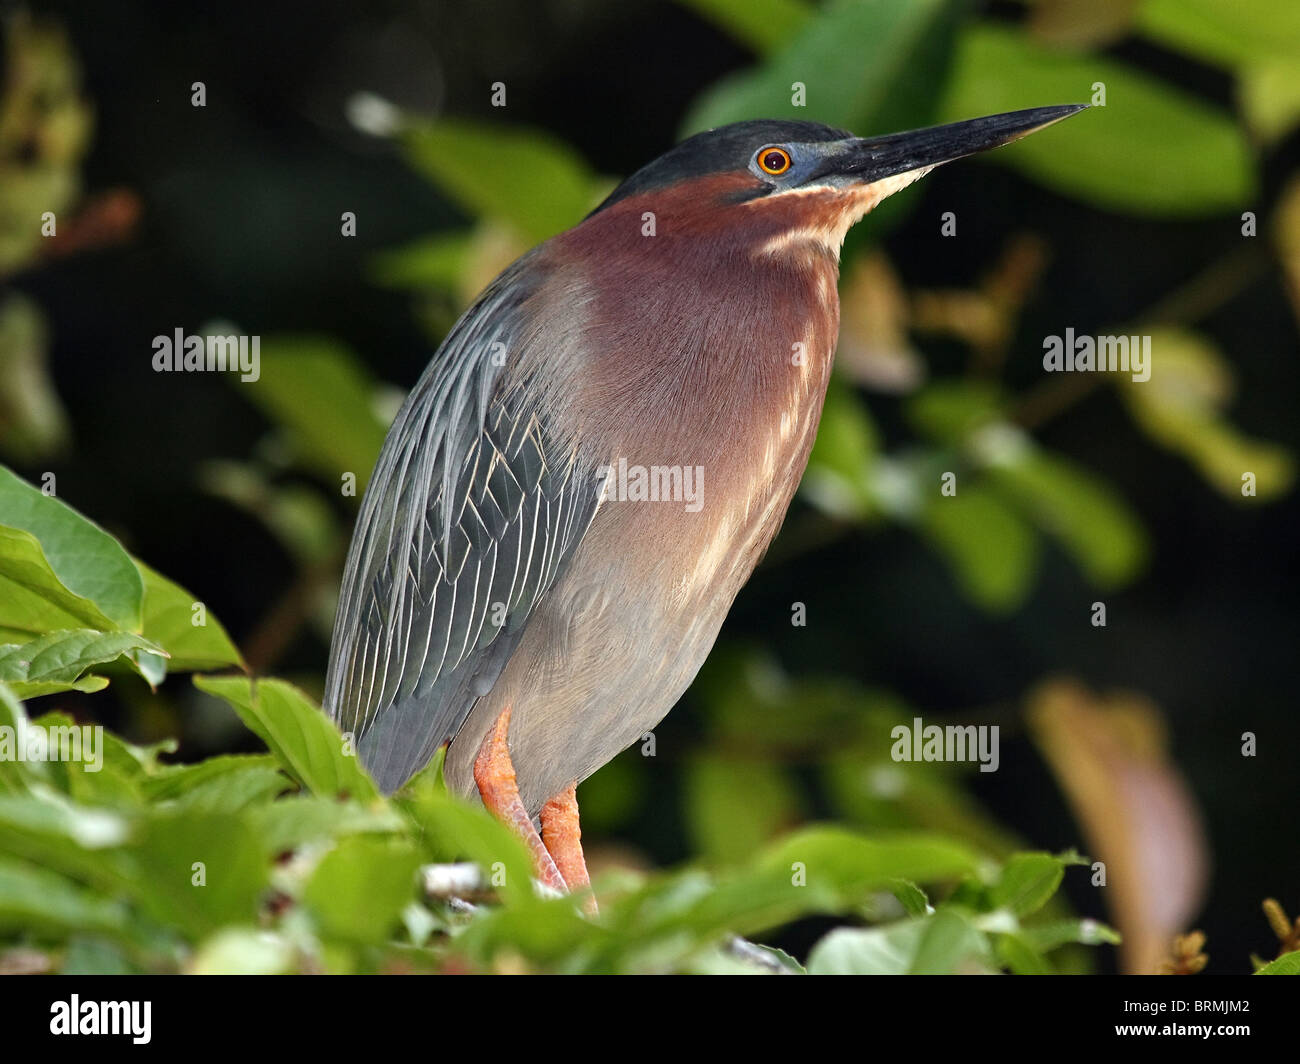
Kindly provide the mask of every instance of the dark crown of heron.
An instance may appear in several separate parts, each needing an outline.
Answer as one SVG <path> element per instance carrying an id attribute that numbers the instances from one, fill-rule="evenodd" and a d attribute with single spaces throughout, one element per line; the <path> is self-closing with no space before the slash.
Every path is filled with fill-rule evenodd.
<path id="1" fill-rule="evenodd" d="M 751 188 L 733 197 L 734 202 L 742 202 L 821 178 L 817 165 L 825 155 L 816 146 L 843 141 L 853 136 L 849 132 L 813 122 L 790 120 L 749 120 L 706 131 L 686 139 L 627 178 L 592 213 L 597 213 L 625 199 L 703 177 L 748 171 L 757 179 Z"/>

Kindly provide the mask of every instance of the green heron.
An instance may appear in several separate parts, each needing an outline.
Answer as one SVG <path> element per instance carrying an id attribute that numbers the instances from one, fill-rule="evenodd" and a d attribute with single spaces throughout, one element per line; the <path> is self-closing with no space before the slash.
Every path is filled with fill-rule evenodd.
<path id="1" fill-rule="evenodd" d="M 837 339 L 839 250 L 848 229 L 882 200 L 945 162 L 1008 143 L 1083 109 L 1069 105 L 1026 110 L 870 139 L 805 121 L 746 121 L 692 136 L 631 176 L 582 222 L 525 254 L 491 283 L 453 327 L 395 419 L 368 486 L 346 564 L 327 674 L 325 705 L 385 793 L 395 791 L 446 745 L 445 780 L 452 791 L 481 802 L 526 840 L 539 880 L 557 889 L 586 887 L 575 786 L 658 724 L 693 681 L 734 599 L 783 521 L 813 445 Z"/>

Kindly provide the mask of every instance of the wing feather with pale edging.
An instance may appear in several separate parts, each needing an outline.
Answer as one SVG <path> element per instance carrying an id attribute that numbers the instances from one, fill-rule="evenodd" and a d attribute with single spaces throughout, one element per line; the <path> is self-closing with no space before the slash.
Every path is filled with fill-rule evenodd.
<path id="1" fill-rule="evenodd" d="M 525 384 L 504 385 L 504 375 L 520 354 L 511 345 L 524 342 L 528 272 L 521 261 L 500 277 L 459 320 L 400 411 L 386 439 L 364 499 L 345 568 L 326 681 L 325 707 L 343 732 L 352 732 L 363 762 L 383 790 L 391 792 L 427 763 L 439 746 L 455 737 L 477 700 L 495 684 L 538 603 L 570 559 L 599 503 L 599 484 L 549 428 Z"/>

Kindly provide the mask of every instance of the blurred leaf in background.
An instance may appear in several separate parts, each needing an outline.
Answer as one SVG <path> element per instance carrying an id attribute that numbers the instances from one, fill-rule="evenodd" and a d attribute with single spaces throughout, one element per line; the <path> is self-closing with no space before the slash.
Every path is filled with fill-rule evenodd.
<path id="1" fill-rule="evenodd" d="M 1129 693 L 1099 698 L 1075 681 L 1053 679 L 1029 694 L 1026 713 L 1035 739 L 1061 785 L 1093 851 L 1103 864 L 1104 896 L 1123 939 L 1123 970 L 1132 974 L 1154 974 L 1172 938 L 1200 908 L 1208 875 L 1209 851 L 1199 809 L 1178 769 L 1170 760 L 1163 716 L 1149 700 Z"/>

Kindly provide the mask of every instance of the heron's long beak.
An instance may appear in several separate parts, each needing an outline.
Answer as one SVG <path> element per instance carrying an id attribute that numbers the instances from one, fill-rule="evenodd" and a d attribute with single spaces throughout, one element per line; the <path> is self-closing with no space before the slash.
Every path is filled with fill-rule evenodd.
<path id="1" fill-rule="evenodd" d="M 834 143 L 819 170 L 818 177 L 843 185 L 869 184 L 894 176 L 932 168 L 947 162 L 1004 145 L 1042 129 L 1087 108 L 1086 103 L 1028 109 L 872 138 L 855 138 Z"/>

